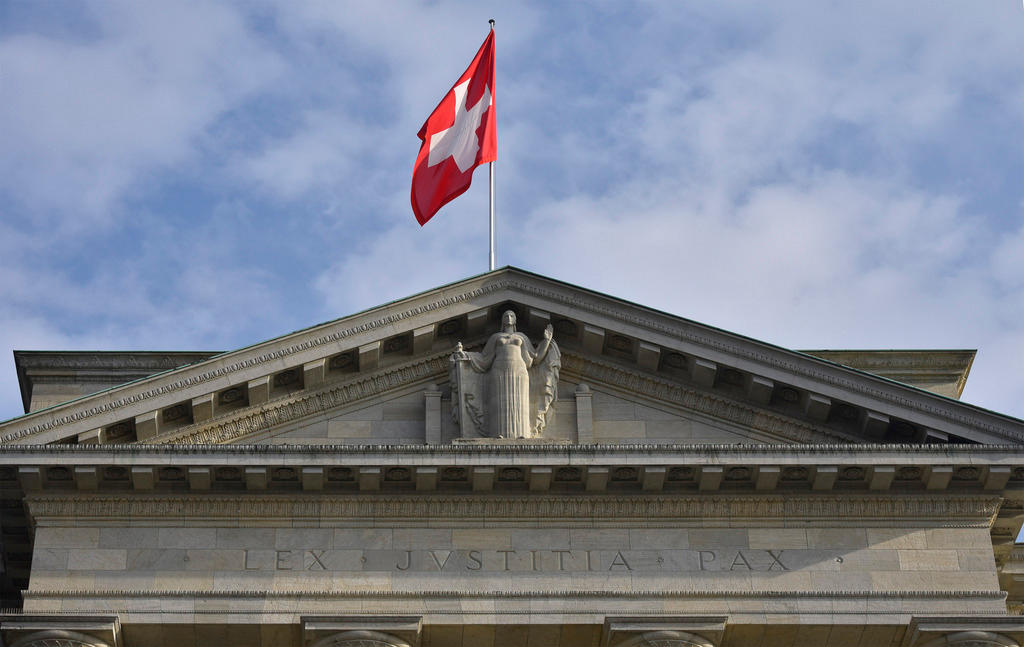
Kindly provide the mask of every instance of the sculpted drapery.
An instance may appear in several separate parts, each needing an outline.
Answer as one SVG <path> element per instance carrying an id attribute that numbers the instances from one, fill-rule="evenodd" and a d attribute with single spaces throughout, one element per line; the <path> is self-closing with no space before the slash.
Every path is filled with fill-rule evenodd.
<path id="1" fill-rule="evenodd" d="M 553 338 L 553 329 L 549 324 L 536 348 L 525 334 L 516 331 L 516 314 L 507 310 L 502 317 L 502 330 L 490 336 L 481 352 L 466 352 L 459 343 L 452 357 L 453 416 L 462 426 L 462 436 L 476 435 L 495 438 L 530 438 L 539 436 L 547 426 L 557 395 L 557 385 L 561 354 Z M 470 426 L 475 433 L 467 433 Z"/>

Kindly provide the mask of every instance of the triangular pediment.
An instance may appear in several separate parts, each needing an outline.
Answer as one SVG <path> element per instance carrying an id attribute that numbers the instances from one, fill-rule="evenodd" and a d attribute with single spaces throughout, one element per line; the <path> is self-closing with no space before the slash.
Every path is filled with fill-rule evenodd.
<path id="1" fill-rule="evenodd" d="M 781 442 L 785 439 L 752 428 L 665 402 L 643 399 L 635 395 L 588 388 L 585 394 L 578 392 L 579 385 L 563 381 L 558 388 L 565 395 L 558 400 L 556 410 L 543 435 L 544 440 L 574 443 L 579 439 L 582 399 L 591 405 L 588 416 L 591 442 L 625 444 L 740 444 Z M 308 445 L 361 444 L 425 444 L 428 424 L 427 398 L 422 388 L 398 395 L 389 393 L 351 407 L 342 407 L 318 416 L 275 427 L 262 433 L 244 435 L 236 442 L 283 445 L 297 444 Z M 451 407 L 450 391 L 443 383 L 437 391 L 440 408 L 439 442 L 447 444 L 460 439 L 460 430 L 449 414 Z"/>
<path id="2" fill-rule="evenodd" d="M 536 340 L 550 323 L 563 356 L 554 418 L 544 438 L 569 443 L 741 443 L 936 442 L 1024 443 L 1024 422 L 809 355 L 784 349 L 513 268 L 505 268 L 249 347 L 225 353 L 0 424 L 0 443 L 67 442 L 359 444 L 446 443 L 461 435 L 450 414 L 449 359 L 456 342 L 478 349 L 497 328 L 502 311 L 515 310 L 521 332 Z"/>

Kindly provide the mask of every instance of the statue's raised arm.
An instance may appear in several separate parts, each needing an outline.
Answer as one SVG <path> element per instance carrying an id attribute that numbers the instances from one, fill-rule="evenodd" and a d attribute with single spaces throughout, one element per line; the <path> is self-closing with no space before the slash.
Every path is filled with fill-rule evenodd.
<path id="1" fill-rule="evenodd" d="M 553 329 L 550 324 L 545 328 L 544 336 L 537 349 L 534 365 L 531 369 L 531 398 L 534 414 L 534 421 L 532 431 L 534 437 L 540 436 L 545 429 L 554 411 L 554 405 L 557 400 L 557 390 L 560 368 L 560 351 L 553 339 Z"/>

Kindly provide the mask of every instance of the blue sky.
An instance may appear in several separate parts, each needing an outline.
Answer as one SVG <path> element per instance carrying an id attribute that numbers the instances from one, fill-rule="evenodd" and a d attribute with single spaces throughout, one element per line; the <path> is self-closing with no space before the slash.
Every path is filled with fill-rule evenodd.
<path id="1" fill-rule="evenodd" d="M 421 123 L 469 62 L 487 32 L 487 18 L 497 19 L 498 190 L 498 264 L 520 267 L 791 348 L 978 348 L 964 400 L 1018 417 L 1024 417 L 1024 8 L 1018 0 L 943 2 L 376 2 L 92 2 L 9 0 L 0 5 L 0 420 L 21 413 L 11 349 L 232 349 L 487 270 L 486 169 L 479 169 L 475 186 L 420 229 L 409 208 L 409 181 Z"/>

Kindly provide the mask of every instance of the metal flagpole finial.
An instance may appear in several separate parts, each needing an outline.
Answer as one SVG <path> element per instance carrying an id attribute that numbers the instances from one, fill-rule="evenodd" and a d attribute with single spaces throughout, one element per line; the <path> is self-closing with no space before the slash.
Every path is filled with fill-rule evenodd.
<path id="1" fill-rule="evenodd" d="M 491 29 L 494 29 L 495 24 L 495 20 L 493 18 L 488 21 L 490 25 Z"/>

